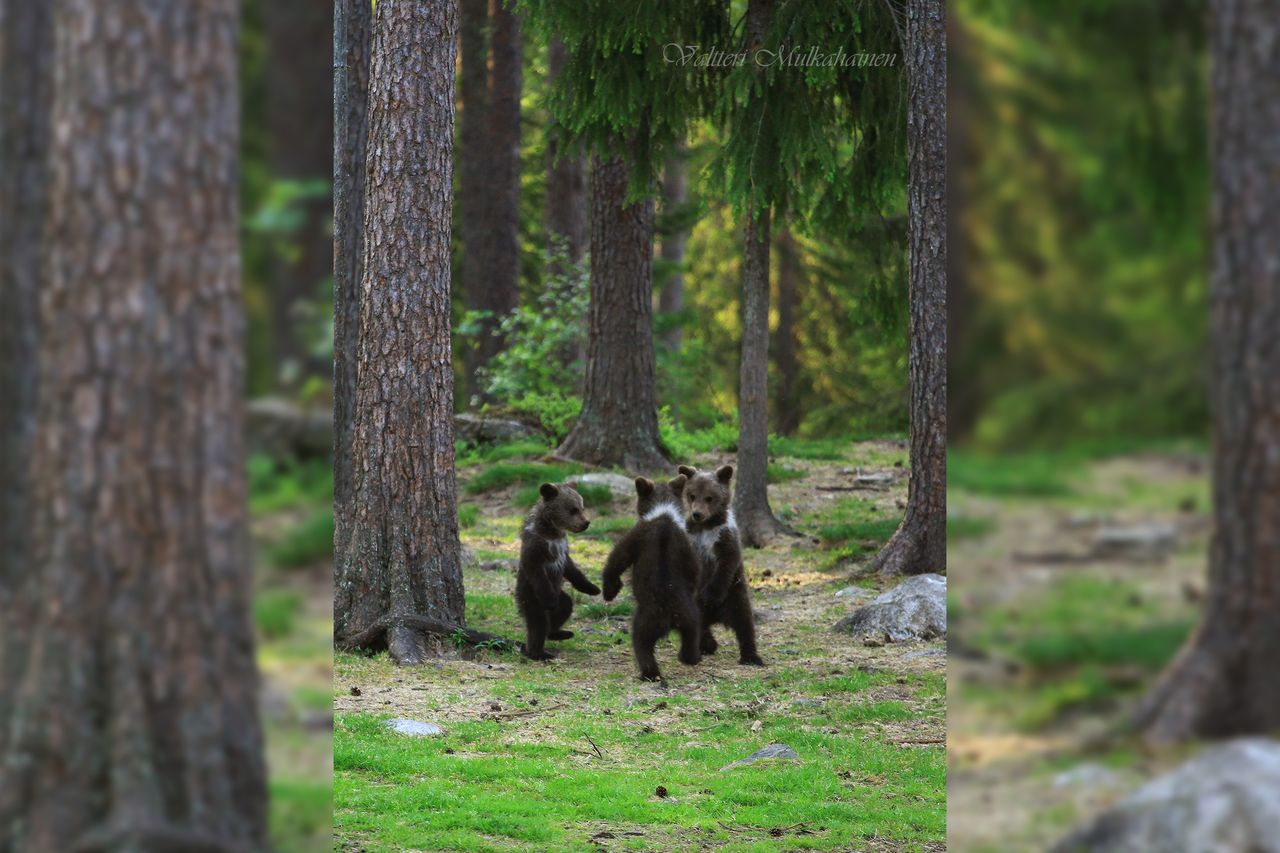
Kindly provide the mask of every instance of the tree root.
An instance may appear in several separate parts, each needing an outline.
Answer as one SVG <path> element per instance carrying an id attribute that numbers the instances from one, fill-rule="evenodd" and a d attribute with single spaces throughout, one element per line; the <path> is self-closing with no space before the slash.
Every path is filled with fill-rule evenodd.
<path id="1" fill-rule="evenodd" d="M 479 631 L 417 614 L 386 615 L 363 630 L 344 639 L 337 640 L 335 645 L 339 650 L 350 651 L 362 649 L 381 651 L 393 645 L 390 635 L 396 628 L 402 628 L 436 637 L 457 644 L 465 644 L 470 646 L 522 650 L 524 644 L 512 641 L 502 636 Z M 397 662 L 421 662 L 410 660 L 402 661 L 397 657 Z"/>

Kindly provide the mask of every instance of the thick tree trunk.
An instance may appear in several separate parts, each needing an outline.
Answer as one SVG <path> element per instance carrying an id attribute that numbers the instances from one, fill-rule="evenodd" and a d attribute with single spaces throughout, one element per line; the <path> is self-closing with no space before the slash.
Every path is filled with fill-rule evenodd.
<path id="1" fill-rule="evenodd" d="M 774 358 L 778 376 L 775 420 L 777 432 L 782 435 L 793 435 L 799 426 L 800 414 L 798 395 L 799 366 L 798 362 L 795 319 L 799 283 L 802 274 L 797 246 L 789 228 L 780 228 L 775 240 L 778 253 L 778 322 Z"/>
<path id="2" fill-rule="evenodd" d="M 907 72 L 908 76 L 908 204 L 910 259 L 909 379 L 910 383 L 911 474 L 906 514 L 898 530 L 870 564 L 882 574 L 945 573 L 946 559 L 946 37 L 943 0 L 908 0 Z"/>
<path id="3" fill-rule="evenodd" d="M 336 544 L 335 641 L 341 645 L 386 617 L 420 616 L 457 626 L 463 623 L 463 594 L 456 503 L 450 325 L 450 235 L 454 86 L 457 25 L 456 0 L 382 0 L 377 4 L 370 80 L 363 275 L 353 460 L 350 531 Z M 438 650 L 429 633 L 400 623 L 380 638 L 398 664 L 420 663 Z"/>
<path id="4" fill-rule="evenodd" d="M 332 173 L 333 109 L 329 79 L 334 18 L 329 4 L 315 0 L 271 0 L 263 5 L 267 41 L 266 106 L 269 163 L 272 179 L 294 181 L 327 181 Z M 274 253 L 271 259 L 272 338 L 278 378 L 294 388 L 307 376 L 325 372 L 325 364 L 311 353 L 304 307 L 321 303 L 330 269 L 332 245 L 330 233 L 331 197 L 327 193 L 301 201 L 303 218 L 297 231 L 287 237 L 293 251 Z"/>
<path id="5" fill-rule="evenodd" d="M 1280 659 L 1280 336 L 1280 225 L 1276 176 L 1280 171 L 1280 77 L 1275 66 L 1275 45 L 1280 37 L 1280 22 L 1271 3 L 1260 0 L 1214 0 L 1211 44 L 1212 70 L 1213 258 L 1211 285 L 1213 452 L 1213 489 L 1216 526 L 1209 554 L 1209 588 L 1204 616 L 1197 631 L 1137 711 L 1137 724 L 1153 740 L 1268 733 L 1280 728 L 1280 680 L 1276 676 L 1276 661 Z"/>
<path id="6" fill-rule="evenodd" d="M 465 98 L 474 92 L 475 81 L 468 79 L 464 82 L 463 139 L 459 141 L 468 158 L 473 158 L 460 177 L 468 179 L 463 189 L 464 212 L 470 205 L 464 236 L 472 241 L 464 244 L 463 280 L 468 307 L 491 315 L 482 323 L 476 346 L 467 363 L 473 397 L 475 372 L 505 347 L 497 331 L 501 319 L 519 305 L 520 104 L 522 89 L 522 42 L 519 16 L 510 8 L 511 0 L 494 0 L 489 13 L 490 57 L 486 90 L 480 114 L 469 117 Z M 470 53 L 477 45 L 472 32 L 463 46 Z M 479 129 L 470 124 L 472 117 L 484 120 Z M 474 29 L 475 21 L 467 20 L 468 29 Z"/>
<path id="7" fill-rule="evenodd" d="M 607 160 L 596 158 L 593 164 L 590 273 L 591 298 L 588 318 L 589 338 L 583 406 L 579 419 L 558 451 L 560 456 L 602 466 L 620 466 L 631 471 L 656 472 L 671 465 L 661 447 L 656 408 L 656 374 L 652 327 L 652 284 L 653 200 L 627 203 L 629 167 L 617 157 Z"/>
<path id="8" fill-rule="evenodd" d="M 456 158 L 458 174 L 457 215 L 459 238 L 462 248 L 462 260 L 460 272 L 462 296 L 469 311 L 485 309 L 487 237 L 489 219 L 488 152 L 486 144 L 489 121 L 489 0 L 459 0 L 459 33 L 460 67 L 458 74 L 460 116 L 458 120 L 459 143 Z M 475 372 L 481 361 L 480 349 L 468 348 L 464 354 L 466 373 L 466 392 L 469 398 L 478 396 Z M 485 334 L 490 333 L 492 324 L 484 323 Z"/>
<path id="9" fill-rule="evenodd" d="M 257 703 L 242 431 L 243 351 L 238 239 L 237 2 L 67 1 L 54 5 L 53 138 L 49 141 L 50 187 L 40 314 L 37 431 L 32 461 L 30 611 L 24 627 L 6 623 L 0 644 L 27 662 L 23 676 L 0 693 L 4 759 L 0 766 L 0 849 L 22 851 L 103 850 L 257 851 L 266 845 L 266 791 Z"/>
<path id="10" fill-rule="evenodd" d="M 561 244 L 571 265 L 577 263 L 587 251 L 589 244 L 589 230 L 587 209 L 586 166 L 581 155 L 563 150 L 554 125 L 549 130 L 547 150 L 547 166 L 545 212 L 545 226 L 553 251 Z M 567 51 L 562 41 L 552 38 L 548 51 L 548 70 L 550 82 L 554 83 L 559 77 L 567 60 Z"/>
<path id="11" fill-rule="evenodd" d="M 677 314 L 683 310 L 685 281 L 683 269 L 688 231 L 682 227 L 673 227 L 669 232 L 665 233 L 661 242 L 660 255 L 664 263 L 671 271 L 660 287 L 659 310 L 665 314 Z M 686 153 L 681 143 L 665 162 L 663 177 L 663 213 L 669 215 L 678 212 L 686 204 L 688 195 Z M 679 351 L 682 341 L 682 331 L 680 326 L 674 325 L 666 332 L 665 343 L 672 351 Z"/>
<path id="12" fill-rule="evenodd" d="M 372 3 L 368 0 L 334 0 L 334 133 L 333 146 L 334 234 L 333 251 L 334 305 L 333 309 L 334 485 L 335 543 L 346 534 L 350 523 L 349 500 L 353 476 L 352 439 L 355 423 L 355 401 L 359 337 L 360 300 L 359 295 L 362 269 L 368 87 L 372 23 Z"/>
<path id="13" fill-rule="evenodd" d="M 52 43 L 51 4 L 1 0 L 0 5 L 0 253 L 0 402 L 0 505 L 0 625 L 20 615 L 5 611 L 4 603 L 24 574 L 30 496 L 26 488 L 35 424 L 38 293 L 40 289 L 49 135 Z M 0 658 L 0 675 L 4 674 L 4 660 Z"/>
<path id="14" fill-rule="evenodd" d="M 947 296 L 948 376 L 947 432 L 949 445 L 965 440 L 971 435 L 984 406 L 980 368 L 972 353 L 975 338 L 974 317 L 977 296 L 973 291 L 970 275 L 974 259 L 974 246 L 966 213 L 973 189 L 973 175 L 977 166 L 974 143 L 972 62 L 966 52 L 962 25 L 954 15 L 948 19 L 947 142 Z"/>
<path id="15" fill-rule="evenodd" d="M 734 498 L 734 509 L 743 542 L 750 547 L 762 547 L 780 534 L 790 532 L 773 515 L 767 496 L 768 435 L 768 375 L 770 232 L 770 213 L 765 209 L 748 218 L 745 230 L 745 250 L 743 272 L 742 342 L 741 349 L 739 415 L 738 470 Z"/>

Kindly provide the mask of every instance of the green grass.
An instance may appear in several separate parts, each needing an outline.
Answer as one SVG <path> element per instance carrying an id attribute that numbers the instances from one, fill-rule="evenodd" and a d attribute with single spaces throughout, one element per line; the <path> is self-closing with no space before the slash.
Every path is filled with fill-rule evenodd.
<path id="1" fill-rule="evenodd" d="M 256 515 L 283 509 L 307 505 L 323 505 L 332 501 L 332 467 L 326 460 L 313 460 L 303 463 L 288 460 L 280 461 L 261 454 L 255 454 L 249 458 L 247 467 L 250 497 L 250 509 Z"/>
<path id="2" fill-rule="evenodd" d="M 947 520 L 947 531 L 948 541 L 957 541 L 963 539 L 981 539 L 989 535 L 996 527 L 996 521 L 991 518 L 975 516 L 949 516 Z"/>
<path id="3" fill-rule="evenodd" d="M 583 471 L 582 466 L 564 463 L 518 462 L 505 461 L 486 466 L 467 482 L 464 490 L 470 494 L 477 494 L 515 486 L 536 487 L 544 482 L 560 482 L 568 476 Z"/>
<path id="4" fill-rule="evenodd" d="M 793 468 L 777 463 L 769 463 L 767 469 L 767 483 L 774 484 L 786 482 L 802 479 L 808 476 L 804 470 Z"/>
<path id="5" fill-rule="evenodd" d="M 552 669 L 531 667 L 501 684 L 504 707 L 517 710 L 566 702 L 566 707 L 538 714 L 530 721 L 443 720 L 445 736 L 415 740 L 388 732 L 372 714 L 341 714 L 335 722 L 335 826 L 340 836 L 356 839 L 369 851 L 528 848 L 551 850 L 591 850 L 588 838 L 605 828 L 633 849 L 688 849 L 695 839 L 737 850 L 844 849 L 875 837 L 909 851 L 940 840 L 945 832 L 945 757 L 942 748 L 899 747 L 879 735 L 881 725 L 910 719 L 914 711 L 899 701 L 870 701 L 855 693 L 831 695 L 821 706 L 800 712 L 709 711 L 700 700 L 675 694 L 662 699 L 667 709 L 655 716 L 656 698 L 636 704 L 626 677 L 608 677 L 591 692 L 567 691 Z M 802 756 L 802 762 L 769 762 L 722 772 L 722 767 L 770 742 L 785 742 Z M 798 824 L 814 833 L 769 835 L 770 829 Z M 751 696 L 750 683 L 725 695 Z M 660 785 L 669 793 L 665 800 L 654 793 Z M 803 674 L 779 681 L 803 681 Z"/>
<path id="6" fill-rule="evenodd" d="M 479 519 L 481 512 L 481 508 L 475 504 L 465 503 L 459 505 L 458 512 L 459 526 L 463 529 L 468 529 L 474 527 Z"/>
<path id="7" fill-rule="evenodd" d="M 257 592 L 253 602 L 253 611 L 256 625 L 262 636 L 269 639 L 276 639 L 286 636 L 292 631 L 295 619 L 302 603 L 299 595 L 291 590 L 269 589 Z"/>
<path id="8" fill-rule="evenodd" d="M 270 783 L 270 821 L 273 849 L 279 853 L 310 853 L 331 848 L 333 812 L 333 793 L 331 783 L 326 779 L 320 781 L 273 777 Z"/>
<path id="9" fill-rule="evenodd" d="M 1082 461 L 1078 454 L 1048 452 L 992 455 L 953 449 L 949 450 L 947 464 L 948 487 L 964 490 L 979 494 L 1008 497 L 1059 497 L 1071 493 L 1071 479 L 1080 469 Z"/>
<path id="10" fill-rule="evenodd" d="M 459 446 L 456 452 L 456 463 L 459 468 L 513 459 L 545 456 L 554 448 L 548 440 L 527 439 L 507 443 L 471 446 Z"/>
<path id="11" fill-rule="evenodd" d="M 268 553 L 272 564 L 284 568 L 304 566 L 332 556 L 334 529 L 334 520 L 332 507 L 316 510 L 302 522 L 289 530 L 281 539 L 271 546 Z"/>

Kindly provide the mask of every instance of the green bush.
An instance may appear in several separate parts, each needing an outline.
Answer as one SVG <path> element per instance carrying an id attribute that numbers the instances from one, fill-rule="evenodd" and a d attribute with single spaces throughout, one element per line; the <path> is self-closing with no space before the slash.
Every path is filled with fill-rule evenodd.
<path id="1" fill-rule="evenodd" d="M 474 527 L 480 516 L 480 508 L 477 504 L 459 504 L 458 513 L 459 524 L 462 529 L 468 529 Z"/>
<path id="2" fill-rule="evenodd" d="M 301 595 L 293 591 L 280 589 L 271 589 L 258 592 L 254 599 L 253 610 L 256 625 L 261 635 L 267 639 L 278 639 L 288 635 L 292 630 L 296 616 L 302 605 Z"/>
<path id="3" fill-rule="evenodd" d="M 332 555 L 334 531 L 334 521 L 332 507 L 315 512 L 289 531 L 282 540 L 271 547 L 269 554 L 271 562 L 275 565 L 284 568 L 291 568 L 310 564 Z"/>

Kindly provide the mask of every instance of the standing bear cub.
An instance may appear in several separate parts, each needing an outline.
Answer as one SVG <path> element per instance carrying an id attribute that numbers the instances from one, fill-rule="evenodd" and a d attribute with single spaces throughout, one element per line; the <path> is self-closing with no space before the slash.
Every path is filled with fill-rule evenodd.
<path id="1" fill-rule="evenodd" d="M 561 629 L 573 610 L 573 601 L 562 588 L 565 579 L 578 590 L 591 595 L 597 595 L 601 590 L 590 582 L 569 557 L 567 532 L 581 533 L 589 527 L 582 497 L 571 487 L 544 482 L 540 487 L 540 499 L 530 512 L 521 531 L 521 553 L 517 576 L 515 594 L 517 604 L 526 624 L 525 654 L 533 660 L 547 660 L 555 656 L 545 650 L 546 639 L 561 640 L 571 638 L 574 633 Z"/>
<path id="2" fill-rule="evenodd" d="M 741 664 L 763 666 L 764 662 L 757 653 L 753 611 L 743 563 L 740 536 L 730 508 L 731 496 L 729 485 L 733 474 L 733 467 L 725 464 L 712 473 L 701 473 L 689 466 L 680 466 L 679 473 L 688 478 L 683 493 L 687 532 L 701 560 L 701 577 L 699 593 L 702 628 L 701 651 L 713 655 L 719 646 L 711 631 L 712 624 L 722 624 L 733 630 L 737 638 Z"/>
<path id="3" fill-rule="evenodd" d="M 631 631 L 634 657 L 644 681 L 657 681 L 662 677 L 653 651 L 657 642 L 674 629 L 681 634 L 679 660 L 689 666 L 700 662 L 700 620 L 697 599 L 699 563 L 684 528 L 684 518 L 679 496 L 687 478 L 680 476 L 666 484 L 657 484 L 643 477 L 636 479 L 638 523 L 615 545 L 606 561 L 602 577 L 605 601 L 612 601 L 621 589 L 623 573 L 631 569 L 631 586 L 635 607 Z"/>

